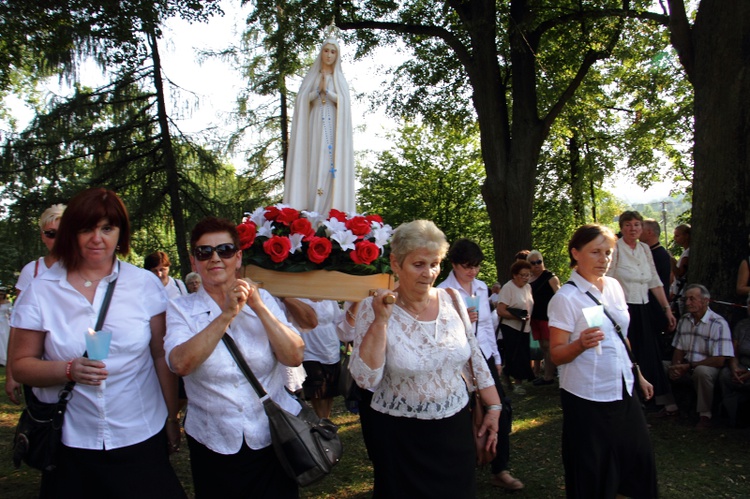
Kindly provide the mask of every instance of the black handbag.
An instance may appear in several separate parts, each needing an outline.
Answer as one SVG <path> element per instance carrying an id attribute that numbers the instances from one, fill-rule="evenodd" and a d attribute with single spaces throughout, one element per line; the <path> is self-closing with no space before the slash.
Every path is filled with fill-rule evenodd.
<path id="1" fill-rule="evenodd" d="M 276 455 L 287 475 L 300 486 L 307 486 L 324 478 L 340 460 L 343 454 L 343 446 L 338 435 L 338 426 L 327 419 L 319 418 L 308 404 L 297 398 L 302 410 L 296 416 L 286 411 L 270 398 L 245 361 L 231 337 L 225 333 L 222 338 L 230 353 L 259 397 L 269 421 L 272 444 Z"/>
<path id="2" fill-rule="evenodd" d="M 72 397 L 75 381 L 70 381 L 59 391 L 57 403 L 46 403 L 39 400 L 33 393 L 31 389 L 25 390 L 26 406 L 22 412 L 15 430 L 12 459 L 15 468 L 19 468 L 24 461 L 28 466 L 44 471 L 53 471 L 56 467 L 57 452 L 61 443 L 64 418 L 67 404 Z M 103 324 L 117 278 L 109 283 L 100 311 L 95 330 L 100 330 Z M 82 356 L 87 357 L 87 351 Z"/>

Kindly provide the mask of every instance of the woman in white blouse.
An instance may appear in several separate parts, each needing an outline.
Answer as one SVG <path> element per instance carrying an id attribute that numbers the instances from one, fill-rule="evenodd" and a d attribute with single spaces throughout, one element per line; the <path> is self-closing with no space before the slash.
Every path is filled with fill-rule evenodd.
<path id="1" fill-rule="evenodd" d="M 471 328 L 465 305 L 453 290 L 438 289 L 433 287 L 448 247 L 444 234 L 430 221 L 418 220 L 399 226 L 394 233 L 391 245 L 391 265 L 399 280 L 398 291 L 380 290 L 360 304 L 356 324 L 356 335 L 350 366 L 352 376 L 360 387 L 373 390 L 369 420 L 371 435 L 368 452 L 374 464 L 374 498 L 470 498 L 475 496 L 475 473 L 476 451 L 474 446 L 466 385 L 462 376 L 468 373 L 468 360 L 472 359 L 482 403 L 488 407 L 479 435 L 489 432 L 488 448 L 495 451 L 501 406 L 497 391 Z M 389 303 L 383 295 L 396 294 L 395 303 Z"/>
<path id="2" fill-rule="evenodd" d="M 645 418 L 638 399 L 633 394 L 635 382 L 639 383 L 647 398 L 653 397 L 653 387 L 641 376 L 635 380 L 624 341 L 618 335 L 612 322 L 604 315 L 600 326 L 589 327 L 582 309 L 597 305 L 594 298 L 603 305 L 614 321 L 626 332 L 629 321 L 628 309 L 622 289 L 616 280 L 605 276 L 613 256 L 615 236 L 608 228 L 592 224 L 580 227 L 571 238 L 568 249 L 573 270 L 569 282 L 562 286 L 549 303 L 550 349 L 553 362 L 560 367 L 560 383 L 563 414 L 562 454 L 565 471 L 566 496 L 572 498 L 657 497 L 656 467 Z"/>
<path id="3" fill-rule="evenodd" d="M 191 466 L 196 498 L 298 498 L 297 484 L 285 474 L 272 448 L 268 420 L 259 399 L 221 339 L 226 332 L 233 339 L 242 355 L 270 397 L 284 409 L 295 414 L 299 412 L 301 406 L 284 388 L 286 366 L 298 366 L 302 362 L 304 344 L 297 331 L 291 327 L 274 299 L 265 291 L 235 276 L 242 263 L 242 253 L 239 249 L 239 238 L 234 224 L 227 220 L 209 217 L 200 221 L 191 232 L 191 265 L 201 275 L 202 287 L 196 292 L 169 301 L 165 350 L 170 368 L 184 379 L 188 400 L 185 430 L 190 451 Z"/>
<path id="4" fill-rule="evenodd" d="M 666 402 L 661 398 L 670 392 L 670 386 L 662 366 L 662 357 L 658 341 L 658 332 L 652 320 L 652 312 L 649 306 L 648 290 L 650 290 L 658 301 L 667 318 L 669 331 L 673 330 L 676 324 L 676 320 L 672 312 L 661 281 L 656 270 L 651 250 L 648 245 L 639 241 L 642 231 L 643 217 L 636 211 L 625 211 L 620 215 L 619 222 L 622 238 L 617 241 L 611 265 L 606 275 L 616 278 L 623 289 L 630 316 L 630 325 L 627 331 L 632 345 L 633 353 L 645 377 L 653 383 L 657 405 Z"/>
<path id="5" fill-rule="evenodd" d="M 41 496 L 59 498 L 106 497 L 181 498 L 186 496 L 169 462 L 169 449 L 176 452 L 180 439 L 180 429 L 177 423 L 177 379 L 168 369 L 164 358 L 163 343 L 167 298 L 163 288 L 153 274 L 117 259 L 115 254 L 127 255 L 130 248 L 130 225 L 126 208 L 114 192 L 99 187 L 80 192 L 71 200 L 60 221 L 52 253 L 59 260 L 29 284 L 17 301 L 11 325 L 16 328 L 12 349 L 14 374 L 18 381 L 34 387 L 34 395 L 44 402 L 51 403 L 58 401 L 58 393 L 68 381 L 76 381 L 65 416 L 57 469 L 43 472 Z M 102 361 L 85 358 L 87 329 L 94 327 L 109 284 L 117 280 L 102 329 L 112 333 L 108 357 Z"/>

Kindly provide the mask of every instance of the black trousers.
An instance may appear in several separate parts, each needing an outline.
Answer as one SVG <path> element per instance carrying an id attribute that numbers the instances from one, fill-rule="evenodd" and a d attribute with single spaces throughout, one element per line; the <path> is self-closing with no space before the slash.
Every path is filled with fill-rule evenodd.
<path id="1" fill-rule="evenodd" d="M 113 450 L 92 450 L 67 447 L 63 445 L 59 448 L 58 468 L 53 472 L 43 472 L 40 497 L 60 499 L 100 499 L 104 498 L 123 499 L 137 498 L 142 499 L 182 499 L 187 497 L 169 461 L 166 432 L 163 430 L 154 436 L 141 443 Z"/>

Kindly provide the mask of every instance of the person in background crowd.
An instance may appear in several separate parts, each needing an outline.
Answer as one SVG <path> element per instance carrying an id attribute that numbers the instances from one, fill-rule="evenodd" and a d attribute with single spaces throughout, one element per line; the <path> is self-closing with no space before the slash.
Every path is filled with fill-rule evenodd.
<path id="1" fill-rule="evenodd" d="M 683 302 L 679 299 L 683 296 L 684 288 L 686 283 L 689 264 L 689 260 L 691 237 L 691 226 L 688 224 L 681 224 L 674 228 L 674 243 L 683 248 L 683 252 L 672 270 L 675 278 L 670 289 L 670 300 L 677 303 L 680 316 L 685 312 Z"/>
<path id="2" fill-rule="evenodd" d="M 188 293 L 193 293 L 197 292 L 201 285 L 202 280 L 199 274 L 195 272 L 189 272 L 185 278 L 185 285 L 187 289 Z"/>
<path id="3" fill-rule="evenodd" d="M 669 290 L 672 279 L 672 266 L 673 258 L 665 248 L 660 244 L 659 239 L 661 230 L 658 221 L 651 219 L 644 219 L 640 241 L 646 244 L 650 247 L 656 271 L 663 286 L 665 294 L 669 297 Z M 673 336 L 668 330 L 668 322 L 655 295 L 649 289 L 648 294 L 648 301 L 653 324 L 659 339 L 659 347 L 662 360 L 670 360 L 672 352 L 671 341 Z M 672 309 L 674 315 L 678 310 L 673 304 Z"/>
<path id="4" fill-rule="evenodd" d="M 544 356 L 544 375 L 532 381 L 534 386 L 550 385 L 554 382 L 556 367 L 550 358 L 549 341 L 549 331 L 547 311 L 548 303 L 560 287 L 559 278 L 545 267 L 542 255 L 539 251 L 534 250 L 529 253 L 527 260 L 531 265 L 531 277 L 529 281 L 531 288 L 534 305 L 531 315 L 531 330 L 534 338 L 538 341 Z"/>
<path id="5" fill-rule="evenodd" d="M 101 188 L 91 188 L 81 192 L 71 200 L 60 221 L 59 229 L 52 252 L 60 260 L 31 283 L 18 299 L 12 321 L 16 331 L 12 352 L 14 373 L 19 381 L 33 387 L 33 394 L 44 403 L 57 403 L 59 390 L 69 381 L 76 381 L 65 415 L 56 470 L 42 473 L 41 496 L 59 498 L 92 497 L 186 498 L 185 494 L 169 461 L 169 451 L 177 451 L 180 439 L 180 430 L 177 420 L 177 380 L 165 363 L 163 345 L 167 299 L 162 286 L 147 272 L 118 259 L 114 254 L 127 255 L 130 249 L 130 223 L 126 208 L 115 192 Z M 93 360 L 83 356 L 87 348 L 84 336 L 94 325 L 110 283 L 116 283 L 102 329 L 112 333 L 108 356 L 103 360 Z"/>
<path id="6" fill-rule="evenodd" d="M 747 254 L 741 261 L 738 270 L 736 288 L 737 297 L 736 302 L 739 304 L 745 303 L 750 296 L 750 254 Z M 738 313 L 738 310 L 735 310 L 733 323 L 741 319 L 742 315 Z M 750 234 L 748 234 L 748 242 L 750 247 Z"/>
<path id="7" fill-rule="evenodd" d="M 491 464 L 491 485 L 510 490 L 519 490 L 524 488 L 524 484 L 509 473 L 510 437 L 512 423 L 510 415 L 510 405 L 500 381 L 500 374 L 502 370 L 502 362 L 495 338 L 491 309 L 486 284 L 476 278 L 484 257 L 479 245 L 468 239 L 459 239 L 450 246 L 447 256 L 452 266 L 452 270 L 444 281 L 439 284 L 438 288 L 451 288 L 457 291 L 465 302 L 473 298 L 478 301 L 477 306 L 467 304 L 467 310 L 477 341 L 486 361 L 502 403 L 506 410 L 501 412 L 498 436 L 497 455 Z"/>
<path id="8" fill-rule="evenodd" d="M 5 366 L 7 363 L 8 343 L 10 330 L 9 320 L 12 307 L 12 303 L 7 299 L 7 288 L 4 287 L 0 287 L 0 366 Z"/>
<path id="9" fill-rule="evenodd" d="M 491 294 L 489 298 L 490 307 L 493 312 L 497 306 L 497 302 L 499 298 L 499 293 L 502 287 L 499 282 L 495 282 L 491 288 Z"/>
<path id="10" fill-rule="evenodd" d="M 728 365 L 723 368 L 720 374 L 723 398 L 722 402 L 729 416 L 730 426 L 735 427 L 737 423 L 737 419 L 740 402 L 750 400 L 750 317 L 746 317 L 735 324 L 733 337 L 734 357 L 730 358 Z M 750 306 L 747 313 L 750 314 Z M 747 304 L 750 305 L 750 299 Z"/>
<path id="11" fill-rule="evenodd" d="M 712 427 L 712 414 L 714 387 L 718 379 L 720 370 L 730 358 L 734 357 L 734 351 L 730 329 L 725 319 L 709 309 L 710 294 L 707 288 L 699 284 L 691 284 L 685 287 L 684 294 L 686 313 L 679 321 L 673 342 L 674 351 L 671 363 L 664 361 L 664 367 L 673 383 L 687 383 L 692 384 L 697 394 L 697 411 L 700 417 L 695 429 L 704 429 Z M 678 410 L 674 397 L 670 393 L 660 416 L 669 416 L 676 415 Z"/>
<path id="12" fill-rule="evenodd" d="M 471 358 L 478 386 L 481 403 L 488 407 L 478 435 L 488 433 L 487 450 L 495 450 L 501 406 L 497 390 L 471 327 L 465 305 L 453 290 L 433 288 L 448 246 L 444 234 L 430 221 L 418 220 L 400 225 L 392 234 L 390 263 L 399 283 L 396 291 L 380 289 L 360 303 L 350 367 L 352 377 L 361 388 L 373 391 L 368 424 L 370 433 L 368 449 L 374 468 L 374 498 L 472 498 L 476 492 L 476 454 L 467 388 L 462 375 L 469 376 L 468 363 Z M 395 303 L 384 300 L 387 295 L 396 296 Z"/>
<path id="13" fill-rule="evenodd" d="M 615 237 L 610 229 L 593 223 L 578 228 L 567 245 L 573 271 L 567 285 L 563 285 L 548 304 L 551 358 L 560 369 L 560 390 L 563 414 L 562 454 L 565 473 L 565 489 L 567 498 L 613 498 L 617 497 L 654 498 L 658 496 L 655 460 L 646 422 L 638 397 L 634 397 L 634 385 L 638 383 L 648 399 L 653 396 L 653 387 L 641 375 L 635 379 L 625 344 L 626 338 L 621 339 L 615 329 L 614 322 L 627 332 L 630 318 L 624 293 L 617 280 L 605 275 L 614 255 Z M 582 310 L 596 304 L 592 297 L 603 305 L 612 318 L 604 317 L 601 326 L 589 327 Z"/>
<path id="14" fill-rule="evenodd" d="M 157 251 L 145 257 L 144 262 L 144 268 L 157 276 L 164 286 L 168 296 L 171 299 L 179 296 L 188 294 L 188 291 L 184 283 L 178 279 L 175 279 L 169 276 L 169 271 L 171 266 L 171 262 L 168 255 L 162 251 Z"/>
<path id="15" fill-rule="evenodd" d="M 167 313 L 167 334 L 164 344 L 170 369 L 184 378 L 188 399 L 188 408 L 184 426 L 190 451 L 190 462 L 196 498 L 257 498 L 276 499 L 297 498 L 299 494 L 297 483 L 286 475 L 272 447 L 269 423 L 259 398 L 222 341 L 224 333 L 231 337 L 255 375 L 270 397 L 286 411 L 297 414 L 301 406 L 285 389 L 285 366 L 298 366 L 303 360 L 304 343 L 298 332 L 288 323 L 283 312 L 269 293 L 246 280 L 237 279 L 236 274 L 242 263 L 242 252 L 239 248 L 239 237 L 234 223 L 214 217 L 206 217 L 197 223 L 190 236 L 191 265 L 202 277 L 202 286 L 199 291 L 170 300 Z"/>
<path id="16" fill-rule="evenodd" d="M 298 299 L 313 309 L 316 316 L 317 326 L 306 330 L 302 330 L 305 347 L 303 366 L 306 373 L 306 377 L 303 383 L 303 391 L 306 400 L 310 400 L 312 406 L 318 417 L 330 419 L 334 396 L 339 395 L 337 388 L 341 371 L 341 356 L 340 343 L 337 331 L 339 323 L 344 320 L 345 315 L 335 300 L 326 300 L 320 301 L 304 299 Z"/>
<path id="17" fill-rule="evenodd" d="M 534 305 L 531 288 L 528 282 L 531 276 L 531 266 L 528 261 L 519 259 L 512 264 L 510 270 L 513 278 L 502 287 L 496 311 L 501 320 L 500 326 L 504 342 L 505 368 L 505 373 L 514 379 L 513 392 L 523 396 L 526 392 L 522 385 L 523 381 L 530 381 L 534 379 L 530 364 L 530 330 L 529 321 Z"/>
<path id="18" fill-rule="evenodd" d="M 638 240 L 641 236 L 643 217 L 636 211 L 625 211 L 618 218 L 623 237 L 617 241 L 614 254 L 607 275 L 617 279 L 624 291 L 630 317 L 627 335 L 632 345 L 632 351 L 645 378 L 653 384 L 656 397 L 655 402 L 660 405 L 666 403 L 664 398 L 670 391 L 670 386 L 662 367 L 662 355 L 659 348 L 657 333 L 654 327 L 648 303 L 648 290 L 652 291 L 667 319 L 667 325 L 669 332 L 675 328 L 676 321 L 663 290 L 663 285 L 656 270 L 651 252 L 648 246 Z"/>
<path id="19" fill-rule="evenodd" d="M 47 249 L 48 254 L 30 262 L 23 267 L 16 284 L 15 294 L 17 299 L 22 291 L 26 289 L 32 280 L 42 274 L 56 262 L 57 258 L 51 254 L 60 220 L 66 207 L 64 204 L 54 204 L 45 210 L 40 217 L 39 222 L 41 240 Z M 13 377 L 10 356 L 6 365 L 6 376 L 5 391 L 11 401 L 15 404 L 20 404 L 21 398 L 21 385 Z M 13 328 L 9 328 L 8 351 L 10 351 L 14 334 Z"/>

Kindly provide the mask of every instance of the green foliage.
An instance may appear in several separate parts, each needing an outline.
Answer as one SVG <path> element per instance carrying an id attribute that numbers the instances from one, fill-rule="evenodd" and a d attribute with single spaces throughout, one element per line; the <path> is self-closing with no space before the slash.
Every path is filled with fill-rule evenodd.
<path id="1" fill-rule="evenodd" d="M 390 139 L 394 144 L 394 150 L 380 153 L 375 164 L 371 167 L 359 165 L 358 173 L 362 186 L 358 189 L 359 210 L 364 213 L 376 213 L 395 228 L 400 224 L 417 219 L 430 219 L 444 231 L 449 242 L 463 237 L 473 240 L 482 248 L 487 264 L 479 277 L 491 283 L 495 281 L 494 255 L 486 210 L 481 197 L 480 186 L 483 180 L 483 168 L 480 160 L 478 139 L 476 129 L 456 129 L 449 126 L 440 127 L 406 123 Z M 444 268 L 444 275 L 451 269 Z"/>

